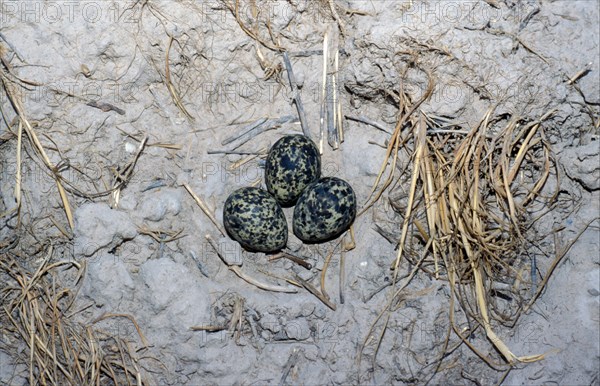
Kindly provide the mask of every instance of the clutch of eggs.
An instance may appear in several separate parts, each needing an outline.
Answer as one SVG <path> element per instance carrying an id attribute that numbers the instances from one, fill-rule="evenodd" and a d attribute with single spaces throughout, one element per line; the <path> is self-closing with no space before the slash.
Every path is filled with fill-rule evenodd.
<path id="1" fill-rule="evenodd" d="M 268 191 L 253 187 L 240 188 L 232 193 L 226 200 L 223 212 L 223 221 L 226 229 L 230 236 L 248 250 L 267 253 L 279 251 L 286 246 L 288 237 L 287 223 L 281 206 L 295 206 L 293 213 L 293 232 L 298 238 L 307 243 L 317 243 L 334 239 L 348 229 L 356 217 L 357 207 L 355 194 L 351 186 L 344 180 L 334 177 L 319 178 L 321 173 L 321 159 L 316 145 L 308 138 L 302 135 L 287 135 L 278 140 L 271 148 L 267 157 L 265 169 L 265 183 Z"/>

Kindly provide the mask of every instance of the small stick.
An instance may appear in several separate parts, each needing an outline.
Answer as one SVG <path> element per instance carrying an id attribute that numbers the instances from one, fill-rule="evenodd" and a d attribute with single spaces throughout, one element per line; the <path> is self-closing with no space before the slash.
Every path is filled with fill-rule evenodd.
<path id="1" fill-rule="evenodd" d="M 234 163 L 227 168 L 227 170 L 232 171 L 233 171 L 244 165 L 258 157 L 258 155 L 256 154 L 254 155 L 250 155 Z"/>
<path id="2" fill-rule="evenodd" d="M 207 154 L 224 154 L 229 155 L 227 154 L 236 155 L 260 155 L 265 154 L 264 152 L 256 151 L 255 152 L 249 151 L 239 151 L 219 150 L 209 150 L 208 149 Z"/>
<path id="3" fill-rule="evenodd" d="M 438 134 L 458 134 L 469 135 L 471 131 L 465 130 L 461 130 L 443 129 L 429 129 L 431 130 L 427 130 L 427 135 Z"/>
<path id="4" fill-rule="evenodd" d="M 344 142 L 344 136 L 342 114 L 342 110 L 341 101 L 338 95 L 337 75 L 339 72 L 339 50 L 336 50 L 334 60 L 334 72 L 332 76 L 333 84 L 333 88 L 335 103 L 334 107 L 335 111 L 335 124 L 337 131 L 338 138 L 340 143 Z"/>
<path id="5" fill-rule="evenodd" d="M 21 101 L 14 96 L 11 92 L 8 92 L 11 88 L 6 85 L 7 79 L 2 75 L 2 83 L 7 93 L 8 98 L 19 116 L 27 135 L 46 166 L 51 172 L 56 184 L 63 206 L 65 213 L 71 229 L 72 231 L 74 228 L 74 219 L 67 195 L 62 183 L 62 179 L 55 166 L 48 156 L 45 150 L 31 124 L 25 115 L 24 108 Z"/>
<path id="6" fill-rule="evenodd" d="M 323 303 L 327 306 L 334 311 L 336 310 L 336 305 L 322 295 L 321 292 L 312 285 L 299 277 L 298 275 L 295 275 L 295 280 L 301 284 L 306 290 L 315 296 Z"/>
<path id="7" fill-rule="evenodd" d="M 393 284 L 393 282 L 394 281 L 390 280 L 389 281 L 385 283 L 376 289 L 370 294 L 365 297 L 363 301 L 365 303 L 366 303 L 372 299 L 377 294 Z"/>
<path id="8" fill-rule="evenodd" d="M 248 135 L 251 131 L 260 126 L 267 121 L 268 118 L 264 117 L 255 121 L 250 124 L 243 127 L 239 130 L 243 132 L 237 136 L 231 137 L 221 142 L 221 145 L 225 146 L 231 143 L 240 138 Z"/>
<path id="9" fill-rule="evenodd" d="M 336 22 L 337 22 L 339 29 L 344 37 L 346 34 L 345 28 L 345 24 L 344 22 L 340 17 L 336 9 L 336 5 L 333 0 L 327 0 L 329 6 L 333 17 Z"/>
<path id="10" fill-rule="evenodd" d="M 0 38 L 5 41 L 5 42 L 14 53 L 21 62 L 25 62 L 25 60 L 23 58 L 11 43 L 2 33 L 1 31 L 0 33 Z"/>
<path id="11" fill-rule="evenodd" d="M 245 273 L 237 266 L 228 266 L 229 269 L 233 271 L 236 275 L 248 283 L 257 287 L 261 289 L 274 292 L 293 293 L 297 293 L 297 289 L 292 287 L 285 287 L 263 283 L 251 277 Z"/>
<path id="12" fill-rule="evenodd" d="M 278 128 L 284 123 L 296 120 L 294 116 L 284 116 L 282 117 L 270 119 L 264 118 L 258 121 L 257 120 L 258 124 L 254 123 L 250 129 L 246 130 L 243 134 L 233 138 L 228 139 L 222 142 L 223 145 L 229 144 L 235 141 L 238 141 L 232 148 L 231 150 L 235 150 L 241 146 L 249 141 L 256 136 L 266 131 Z"/>
<path id="13" fill-rule="evenodd" d="M 333 64 L 329 57 L 333 50 L 337 52 L 337 47 L 338 43 L 337 34 L 334 34 L 331 38 L 332 42 L 328 42 L 329 47 L 327 53 L 327 61 L 323 61 L 326 66 L 326 79 L 325 83 L 326 93 L 324 104 L 326 112 L 326 120 L 328 140 L 328 143 L 334 150 L 339 148 L 339 133 L 337 127 L 337 100 L 335 70 L 335 55 L 333 55 Z"/>
<path id="14" fill-rule="evenodd" d="M 16 153 L 16 168 L 15 185 L 14 194 L 16 205 L 16 210 L 20 213 L 22 192 L 21 183 L 21 177 L 22 159 L 21 155 L 22 149 L 22 143 L 23 123 L 20 119 L 18 126 L 18 131 Z"/>
<path id="15" fill-rule="evenodd" d="M 298 360 L 299 353 L 299 349 L 298 348 L 294 348 L 284 367 L 284 370 L 282 376 L 278 385 L 283 386 L 285 383 L 286 378 L 288 377 L 289 373 L 291 370 L 295 365 Z"/>
<path id="16" fill-rule="evenodd" d="M 392 131 L 386 128 L 382 125 L 366 117 L 362 116 L 353 116 L 345 115 L 345 118 L 351 120 L 367 124 L 379 130 L 392 135 Z"/>
<path id="17" fill-rule="evenodd" d="M 345 253 L 343 248 L 340 255 L 340 263 L 339 284 L 339 292 L 340 304 L 344 304 L 345 300 L 344 294 L 345 282 Z"/>
<path id="18" fill-rule="evenodd" d="M 303 105 L 293 71 L 292 66 L 289 59 L 288 53 L 284 51 L 282 55 L 288 76 L 289 83 L 292 89 L 293 98 L 296 105 L 303 133 L 307 138 L 310 138 L 310 131 L 307 122 Z"/>
<path id="19" fill-rule="evenodd" d="M 221 254 L 218 247 L 210 235 L 207 234 L 205 237 L 218 256 L 228 268 L 232 271 L 239 277 L 245 281 L 261 289 L 276 292 L 292 293 L 296 293 L 298 289 L 291 287 L 285 287 L 263 283 L 256 279 L 250 276 L 245 273 L 237 266 L 229 265 Z"/>
<path id="20" fill-rule="evenodd" d="M 165 74 L 166 84 L 168 89 L 175 104 L 182 113 L 191 120 L 193 121 L 194 117 L 189 113 L 183 104 L 182 100 L 178 92 L 175 87 L 171 81 L 169 63 L 169 55 L 174 38 L 171 36 L 169 36 L 169 41 L 168 46 L 166 51 L 165 64 Z"/>
<path id="21" fill-rule="evenodd" d="M 194 199 L 198 205 L 205 214 L 211 221 L 223 236 L 226 236 L 226 232 L 222 229 L 213 215 L 204 202 L 196 195 L 188 184 L 184 182 L 183 185 L 188 192 Z"/>
<path id="22" fill-rule="evenodd" d="M 126 186 L 133 174 L 136 165 L 146 145 L 148 140 L 147 134 L 142 140 L 139 145 L 136 153 L 133 158 L 129 163 L 124 166 L 123 171 L 114 171 L 115 176 L 114 177 L 112 197 L 113 204 L 112 207 L 115 208 L 117 207 L 119 202 L 121 190 Z"/>
<path id="23" fill-rule="evenodd" d="M 167 185 L 165 181 L 161 179 L 154 181 L 140 191 L 140 192 L 144 192 L 162 187 L 164 187 Z"/>
<path id="24" fill-rule="evenodd" d="M 329 29 L 325 33 L 323 41 L 323 55 L 322 78 L 321 100 L 320 119 L 320 131 L 319 150 L 320 154 L 323 154 L 323 147 L 325 127 L 326 103 L 326 92 L 327 72 L 328 50 L 328 43 Z"/>
<path id="25" fill-rule="evenodd" d="M 531 293 L 534 297 L 535 296 L 537 284 L 537 270 L 536 257 L 537 256 L 533 255 L 530 257 L 531 261 L 530 267 L 531 273 L 530 271 L 531 285 Z"/>
<path id="26" fill-rule="evenodd" d="M 70 233 L 59 224 L 57 220 L 55 220 L 53 216 L 50 216 L 50 219 L 53 224 L 63 235 L 69 239 L 72 239 L 73 237 L 74 236 Z"/>
<path id="27" fill-rule="evenodd" d="M 269 125 L 263 124 L 258 127 L 247 135 L 239 138 L 239 142 L 232 147 L 232 151 L 240 147 L 249 141 L 253 138 L 265 132 L 271 130 L 276 129 L 281 126 L 278 124 Z"/>
<path id="28" fill-rule="evenodd" d="M 285 258 L 299 265 L 300 265 L 308 270 L 312 269 L 312 264 L 301 258 L 283 251 L 269 257 L 269 260 L 272 261 L 281 258 Z"/>
<path id="29" fill-rule="evenodd" d="M 322 50 L 314 49 L 316 50 L 307 50 L 301 51 L 289 52 L 289 55 L 293 57 L 309 57 L 315 55 L 322 55 L 324 51 Z"/>
<path id="30" fill-rule="evenodd" d="M 225 330 L 229 327 L 225 326 L 219 326 L 210 325 L 206 326 L 194 326 L 190 327 L 190 330 L 195 331 L 199 331 L 216 332 L 220 331 Z"/>
<path id="31" fill-rule="evenodd" d="M 326 99 L 325 103 L 326 107 L 326 118 L 327 124 L 328 142 L 330 146 L 334 149 L 338 149 L 339 144 L 337 132 L 335 125 L 335 99 L 333 87 L 333 76 L 328 74 L 326 84 Z"/>
<path id="32" fill-rule="evenodd" d="M 125 115 L 125 111 L 109 103 L 98 101 L 91 100 L 85 105 L 92 107 L 102 110 L 104 112 L 114 111 L 120 115 Z"/>
<path id="33" fill-rule="evenodd" d="M 257 322 L 260 318 L 257 312 L 253 309 L 246 305 L 244 315 L 251 328 L 252 333 L 254 338 L 256 339 L 258 338 L 258 334 L 256 326 L 256 320 Z"/>
<path id="34" fill-rule="evenodd" d="M 590 72 L 590 68 L 592 64 L 592 62 L 590 62 L 586 64 L 585 67 L 570 78 L 567 83 L 568 84 L 570 85 L 574 83 L 580 78 Z"/>
<path id="35" fill-rule="evenodd" d="M 209 278 L 209 276 L 204 266 L 197 257 L 194 251 L 190 251 L 190 254 L 195 262 L 202 275 L 208 278 Z"/>

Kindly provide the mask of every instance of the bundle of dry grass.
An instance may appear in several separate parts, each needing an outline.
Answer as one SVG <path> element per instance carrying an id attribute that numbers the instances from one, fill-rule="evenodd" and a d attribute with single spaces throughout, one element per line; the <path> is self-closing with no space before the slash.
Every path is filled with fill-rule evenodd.
<path id="1" fill-rule="evenodd" d="M 454 134 L 450 131 L 436 131 L 436 120 L 428 120 L 422 113 L 412 132 L 414 147 L 410 196 L 402 232 L 400 247 L 393 267 L 397 269 L 402 260 L 409 224 L 419 222 L 414 213 L 420 204 L 425 214 L 427 227 L 419 226 L 424 241 L 429 243 L 427 256 L 433 263 L 433 269 L 428 271 L 437 278 L 443 277 L 448 281 L 451 289 L 450 322 L 455 333 L 487 362 L 492 361 L 480 352 L 465 338 L 473 331 L 460 331 L 454 320 L 454 302 L 458 301 L 466 314 L 484 328 L 486 335 L 508 362 L 538 360 L 543 356 L 516 357 L 493 332 L 488 309 L 495 282 L 506 282 L 515 284 L 509 290 L 517 300 L 523 295 L 518 283 L 524 283 L 522 264 L 525 229 L 531 225 L 528 215 L 528 205 L 538 197 L 550 173 L 551 162 L 549 145 L 544 137 L 541 123 L 549 114 L 534 122 L 519 126 L 519 119 L 512 117 L 501 130 L 491 131 L 492 108 L 490 109 L 477 127 L 465 133 Z M 425 267 L 427 259 L 415 263 Z M 522 178 L 516 182 L 519 173 Z M 520 308 L 523 303 L 516 302 Z"/>
<path id="2" fill-rule="evenodd" d="M 552 234 L 533 239 L 534 224 L 553 208 L 560 184 L 559 175 L 550 145 L 544 133 L 543 122 L 553 115 L 552 110 L 533 122 L 516 116 L 495 115 L 495 106 L 490 108 L 474 128 L 465 128 L 442 117 L 428 116 L 418 108 L 432 93 L 435 81 L 431 73 L 426 71 L 429 82 L 426 92 L 415 102 L 402 90 L 397 94 L 400 108 L 398 121 L 387 147 L 387 156 L 372 190 L 372 201 L 363 209 L 363 213 L 382 197 L 384 192 L 400 185 L 400 176 L 410 174 L 408 196 L 390 193 L 389 198 L 392 208 L 403 216 L 397 254 L 391 266 L 394 271 L 393 286 L 385 308 L 378 316 L 359 350 L 358 363 L 367 344 L 375 344 L 375 356 L 383 338 L 391 313 L 397 310 L 406 294 L 405 289 L 419 271 L 448 283 L 450 292 L 448 333 L 434 373 L 441 369 L 442 358 L 463 343 L 492 368 L 510 370 L 514 364 L 541 360 L 545 355 L 516 356 L 494 331 L 500 325 L 514 327 L 521 314 L 529 309 L 540 295 L 553 271 L 577 238 L 564 248 L 555 247 L 553 261 L 543 269 L 535 265 L 535 253 L 527 252 L 545 238 L 556 236 Z M 494 350 L 482 350 L 470 339 L 482 327 L 485 336 L 502 357 L 491 354 Z M 552 176 L 557 177 L 553 192 L 546 192 L 546 183 Z M 399 160 L 405 151 L 409 161 L 401 171 Z M 459 338 L 457 343 L 451 345 L 451 331 Z M 410 273 L 400 279 L 401 268 Z M 538 250 L 550 256 L 552 251 Z M 379 334 L 373 334 L 379 325 Z M 542 281 L 536 283 L 539 274 Z"/>
<path id="3" fill-rule="evenodd" d="M 76 269 L 75 284 L 80 282 L 85 273 L 85 266 L 72 261 L 54 261 L 53 247 L 49 246 L 37 269 L 30 269 L 25 266 L 22 258 L 10 252 L 0 254 L 0 275 L 4 281 L 1 293 L 3 306 L 0 312 L 1 334 L 7 338 L 1 349 L 11 355 L 14 360 L 28 367 L 28 380 L 30 385 L 88 385 L 99 384 L 130 385 L 134 384 L 141 385 L 147 383 L 142 377 L 135 352 L 131 343 L 103 331 L 92 325 L 83 325 L 73 321 L 73 306 L 77 292 L 77 287 L 69 288 L 61 286 L 57 269 L 66 268 Z M 138 331 L 143 342 L 143 335 Z"/>

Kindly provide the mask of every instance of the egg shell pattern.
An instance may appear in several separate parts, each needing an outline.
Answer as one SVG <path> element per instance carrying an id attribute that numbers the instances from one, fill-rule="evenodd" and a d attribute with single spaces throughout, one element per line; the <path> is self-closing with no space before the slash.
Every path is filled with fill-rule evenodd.
<path id="1" fill-rule="evenodd" d="M 357 207 L 355 194 L 351 186 L 344 180 L 334 177 L 324 177 L 307 187 L 298 200 L 293 212 L 293 233 L 304 242 L 313 243 L 326 241 L 336 237 L 349 228 L 356 216 Z"/>
<path id="2" fill-rule="evenodd" d="M 268 253 L 278 251 L 286 245 L 288 236 L 287 223 L 283 212 L 279 204 L 267 191 L 254 187 L 243 187 L 233 192 L 227 199 L 224 206 L 223 215 L 224 226 L 231 237 L 248 250 Z"/>
<path id="3" fill-rule="evenodd" d="M 321 166 L 321 159 L 317 148 L 313 141 L 303 135 L 289 135 L 283 137 L 276 142 L 270 150 L 266 161 L 265 172 L 265 181 L 267 189 L 277 200 L 283 206 L 292 206 L 306 187 L 320 178 Z"/>

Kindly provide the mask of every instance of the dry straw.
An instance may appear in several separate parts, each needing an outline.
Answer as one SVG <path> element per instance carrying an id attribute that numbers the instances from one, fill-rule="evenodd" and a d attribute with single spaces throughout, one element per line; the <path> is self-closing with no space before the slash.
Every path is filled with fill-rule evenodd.
<path id="1" fill-rule="evenodd" d="M 576 239 L 566 248 L 556 251 L 556 256 L 538 288 L 524 278 L 524 267 L 529 257 L 523 252 L 528 242 L 527 235 L 536 220 L 532 210 L 552 206 L 557 193 L 547 196 L 544 187 L 551 176 L 557 176 L 555 187 L 561 186 L 551 148 L 542 125 L 554 112 L 550 111 L 535 121 L 527 121 L 517 116 L 507 118 L 494 116 L 495 106 L 490 107 L 476 126 L 470 129 L 455 125 L 448 126 L 443 118 L 426 114 L 418 108 L 431 94 L 435 82 L 431 72 L 426 72 L 430 83 L 420 99 L 415 102 L 401 89 L 398 95 L 400 110 L 396 127 L 388 143 L 386 157 L 372 190 L 372 198 L 362 213 L 383 197 L 384 192 L 400 184 L 399 160 L 403 151 L 409 159 L 406 169 L 411 176 L 406 201 L 396 202 L 391 197 L 392 207 L 402 207 L 402 222 L 397 254 L 391 265 L 393 272 L 393 289 L 389 294 L 385 307 L 376 319 L 359 350 L 358 364 L 367 345 L 374 345 L 373 362 L 384 336 L 391 314 L 406 294 L 406 287 L 418 271 L 446 282 L 449 288 L 449 326 L 460 341 L 450 348 L 450 332 L 447 336 L 434 373 L 442 371 L 442 358 L 463 343 L 492 368 L 509 369 L 515 364 L 536 361 L 544 358 L 544 354 L 519 356 L 513 353 L 496 332 L 498 325 L 514 325 L 521 314 L 529 308 L 542 291 L 555 267 Z M 499 360 L 468 339 L 481 328 L 488 339 L 504 360 Z M 498 283 L 513 283 L 504 296 L 513 299 L 509 312 L 503 312 L 493 296 Z M 410 271 L 400 285 L 399 271 Z M 416 258 L 414 243 L 419 245 L 420 257 Z M 523 294 L 531 294 L 533 289 L 534 296 L 528 299 Z"/>
<path id="2" fill-rule="evenodd" d="M 15 189 L 15 197 L 17 204 L 15 210 L 20 211 L 21 197 L 21 150 L 23 146 L 22 136 L 23 128 L 29 140 L 47 168 L 50 172 L 55 181 L 69 225 L 73 230 L 74 224 L 73 215 L 65 189 L 63 185 L 63 179 L 59 172 L 57 167 L 50 159 L 35 130 L 27 117 L 22 103 L 16 91 L 14 77 L 5 69 L 0 67 L 0 77 L 4 91 L 5 91 L 14 110 L 18 116 L 17 166 L 19 167 L 16 178 Z M 3 218 L 7 213 L 2 213 Z"/>
<path id="3" fill-rule="evenodd" d="M 143 379 L 136 353 L 130 342 L 94 327 L 95 321 L 86 325 L 73 322 L 73 307 L 79 286 L 68 288 L 61 286 L 57 273 L 58 268 L 74 269 L 76 273 L 74 282 L 80 285 L 85 275 L 85 264 L 80 264 L 74 261 L 53 261 L 55 257 L 54 248 L 50 245 L 36 270 L 30 270 L 24 265 L 22 259 L 10 253 L 0 254 L 0 270 L 5 281 L 1 294 L 3 307 L 0 311 L 1 332 L 3 336 L 15 338 L 4 342 L 1 348 L 28 365 L 28 384 L 53 385 L 97 385 L 110 383 L 117 385 L 140 385 L 148 383 Z M 145 340 L 134 319 L 128 315 L 104 315 L 103 319 L 110 317 L 123 316 L 129 318 L 136 328 L 141 341 L 146 345 Z M 19 353 L 23 347 L 17 342 L 23 342 L 27 358 L 22 357 Z"/>
<path id="4" fill-rule="evenodd" d="M 17 233 L 11 243 L 0 243 L 0 269 L 2 306 L 0 310 L 0 334 L 8 339 L 3 339 L 0 348 L 11 356 L 16 365 L 26 364 L 29 384 L 54 385 L 90 385 L 94 384 L 137 385 L 146 384 L 132 341 L 123 339 L 97 327 L 98 321 L 109 318 L 125 317 L 134 324 L 144 348 L 148 346 L 133 316 L 121 314 L 107 314 L 89 323 L 77 323 L 74 317 L 83 310 L 73 310 L 78 290 L 85 275 L 85 264 L 69 260 L 57 260 L 54 244 L 33 229 L 23 229 L 21 218 L 23 191 L 22 170 L 24 163 L 33 159 L 23 157 L 23 151 L 30 146 L 46 168 L 46 172 L 54 179 L 70 230 L 74 227 L 73 215 L 67 192 L 90 198 L 113 194 L 113 199 L 118 202 L 118 194 L 131 177 L 137 160 L 147 140 L 143 140 L 135 159 L 116 174 L 113 188 L 104 192 L 92 194 L 82 192 L 61 175 L 60 166 L 52 161 L 47 149 L 56 150 L 57 146 L 47 147 L 41 141 L 35 126 L 29 119 L 22 100 L 21 91 L 43 85 L 17 77 L 0 51 L 0 78 L 2 87 L 16 116 L 12 121 L 6 111 L 0 108 L 2 115 L 10 130 L 16 127 L 16 133 L 11 133 L 16 140 L 16 168 L 14 194 L 16 206 L 0 215 L 5 220 L 17 214 Z M 23 252 L 18 249 L 26 242 L 19 235 L 31 234 L 40 245 L 33 254 Z M 51 221 L 66 239 L 71 238 L 72 234 L 51 216 Z M 67 286 L 62 282 L 75 270 L 74 285 Z M 38 266 L 34 269 L 29 268 L 33 261 Z M 51 89 L 58 94 L 62 91 Z"/>

